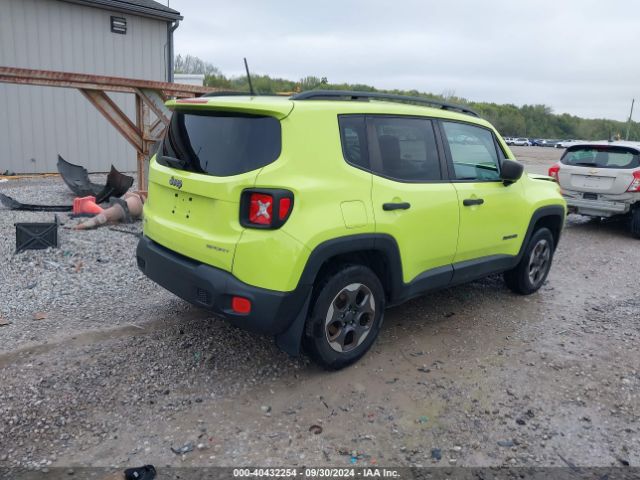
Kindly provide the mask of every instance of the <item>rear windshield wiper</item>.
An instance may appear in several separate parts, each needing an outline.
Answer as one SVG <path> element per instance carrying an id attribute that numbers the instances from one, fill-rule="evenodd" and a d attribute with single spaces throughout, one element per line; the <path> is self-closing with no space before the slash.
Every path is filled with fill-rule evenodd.
<path id="1" fill-rule="evenodd" d="M 183 170 L 186 170 L 190 162 L 173 157 L 163 155 L 157 157 L 157 161 L 162 165 Z"/>

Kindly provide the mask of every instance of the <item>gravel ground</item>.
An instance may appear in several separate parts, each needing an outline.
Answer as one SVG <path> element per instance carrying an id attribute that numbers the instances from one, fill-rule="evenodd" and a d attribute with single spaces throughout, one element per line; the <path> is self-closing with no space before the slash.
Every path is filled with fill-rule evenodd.
<path id="1" fill-rule="evenodd" d="M 640 462 L 640 304 L 637 294 L 640 249 L 620 222 L 602 223 L 571 215 L 547 282 L 539 293 L 524 298 L 510 293 L 498 276 L 439 292 L 388 310 L 379 341 L 368 355 L 354 367 L 333 374 L 321 371 L 304 359 L 291 359 L 274 347 L 271 340 L 243 332 L 153 286 L 137 272 L 133 259 L 136 237 L 104 228 L 93 232 L 61 231 L 61 249 L 13 255 L 13 222 L 51 218 L 50 214 L 29 214 L 0 210 L 1 316 L 13 323 L 0 328 L 0 466 L 37 468 L 93 466 L 125 467 L 150 463 L 157 466 L 240 465 L 282 466 L 323 465 L 454 466 L 637 466 Z M 1 183 L 0 190 L 19 199 L 58 201 L 70 199 L 55 178 Z M 543 172 L 561 153 L 553 149 L 513 148 L 532 171 Z M 47 319 L 33 320 L 34 312 L 47 312 Z M 185 453 L 171 451 L 187 446 Z"/>
<path id="2" fill-rule="evenodd" d="M 12 324 L 3 327 L 0 351 L 9 351 L 30 342 L 36 343 L 49 342 L 72 331 L 109 328 L 129 324 L 139 324 L 154 318 L 158 311 L 184 311 L 185 305 L 167 292 L 157 287 L 137 270 L 133 253 L 142 223 L 116 226 L 120 231 L 104 228 L 91 231 L 74 231 L 69 229 L 81 220 L 70 218 L 66 212 L 57 214 L 62 224 L 58 230 L 60 249 L 30 250 L 15 255 L 15 222 L 54 222 L 54 213 L 12 211 L 0 206 L 0 278 L 4 280 L 0 284 L 0 316 Z M 58 176 L 38 179 L 12 180 L 0 184 L 0 191 L 24 203 L 45 204 L 71 204 L 73 196 Z M 107 177 L 103 175 L 92 175 L 92 181 L 103 184 Z M 46 321 L 33 319 L 39 314 L 46 314 Z"/>

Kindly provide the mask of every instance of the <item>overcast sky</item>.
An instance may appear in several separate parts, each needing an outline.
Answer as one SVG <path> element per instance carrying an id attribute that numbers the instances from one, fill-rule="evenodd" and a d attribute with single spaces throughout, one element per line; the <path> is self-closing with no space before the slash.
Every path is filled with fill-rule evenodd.
<path id="1" fill-rule="evenodd" d="M 400 0 L 323 0 L 318 2 L 266 0 L 207 1 L 189 0 L 170 0 L 170 6 L 180 11 L 184 18 L 175 34 L 175 53 L 195 55 L 218 66 L 227 76 L 243 74 L 242 57 L 247 56 L 252 72 L 296 80 L 308 75 L 326 76 L 330 82 L 366 83 L 381 88 L 415 89 L 435 93 L 451 92 L 473 101 L 522 104 L 548 104 L 557 113 L 565 112 L 591 118 L 627 119 L 632 97 L 640 97 L 640 64 L 637 51 L 640 38 L 640 2 L 625 0 L 509 0 L 462 0 L 436 1 Z"/>

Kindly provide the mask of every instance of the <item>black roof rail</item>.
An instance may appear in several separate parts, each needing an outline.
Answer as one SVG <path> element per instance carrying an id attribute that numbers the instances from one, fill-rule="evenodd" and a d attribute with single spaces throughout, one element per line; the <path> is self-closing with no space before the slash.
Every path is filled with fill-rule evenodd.
<path id="1" fill-rule="evenodd" d="M 446 110 L 456 111 L 477 117 L 479 117 L 478 113 L 466 107 L 421 97 L 382 93 L 380 92 L 369 92 L 342 90 L 312 90 L 296 94 L 290 97 L 291 100 L 363 100 L 374 99 L 417 103 Z"/>
<path id="2" fill-rule="evenodd" d="M 201 97 L 207 97 L 209 98 L 214 97 L 237 96 L 271 97 L 285 97 L 290 94 L 286 93 L 256 93 L 252 95 L 250 92 L 228 91 L 213 91 L 201 95 Z"/>

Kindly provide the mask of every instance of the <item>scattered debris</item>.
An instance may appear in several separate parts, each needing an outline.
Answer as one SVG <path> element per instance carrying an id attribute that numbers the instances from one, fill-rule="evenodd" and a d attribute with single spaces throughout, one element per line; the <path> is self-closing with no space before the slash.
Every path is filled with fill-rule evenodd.
<path id="1" fill-rule="evenodd" d="M 82 166 L 71 164 L 58 155 L 58 159 L 57 168 L 61 175 L 63 180 L 73 193 L 80 197 L 94 196 L 97 203 L 101 203 L 112 197 L 120 197 L 126 193 L 133 184 L 134 179 L 121 173 L 112 165 L 105 185 L 99 185 L 91 182 L 89 178 L 87 170 Z"/>
<path id="2" fill-rule="evenodd" d="M 417 422 L 421 424 L 424 424 L 428 422 L 428 417 L 424 415 L 420 416 Z"/>
<path id="3" fill-rule="evenodd" d="M 189 442 L 178 448 L 174 448 L 173 446 L 170 447 L 172 452 L 177 455 L 180 455 L 188 453 L 193 451 L 194 449 L 194 444 L 191 442 Z"/>
<path id="4" fill-rule="evenodd" d="M 144 201 L 145 201 L 144 195 L 137 193 L 128 193 L 121 199 L 113 197 L 110 200 L 110 206 L 99 213 L 95 216 L 75 226 L 74 229 L 78 230 L 91 229 L 98 227 L 107 223 L 123 222 L 130 223 L 135 219 L 139 218 L 142 214 Z M 85 206 L 92 202 L 86 201 Z"/>
<path id="5" fill-rule="evenodd" d="M 323 432 L 323 428 L 319 425 L 315 424 L 309 428 L 309 432 L 310 432 L 316 435 L 320 434 Z"/>
<path id="6" fill-rule="evenodd" d="M 125 480 L 151 480 L 155 479 L 156 475 L 156 470 L 153 465 L 147 465 L 137 468 L 131 468 L 124 471 Z"/>
<path id="7" fill-rule="evenodd" d="M 515 420 L 516 424 L 521 425 L 526 425 L 526 421 L 522 418 L 518 418 Z"/>
<path id="8" fill-rule="evenodd" d="M 580 470 L 575 464 L 568 460 L 560 454 L 561 453 L 556 452 L 558 456 L 572 471 L 576 472 L 580 472 Z"/>
<path id="9" fill-rule="evenodd" d="M 11 322 L 2 317 L 0 317 L 0 327 L 2 326 L 6 326 L 11 324 Z"/>
<path id="10" fill-rule="evenodd" d="M 426 367 L 427 366 L 421 366 L 423 367 L 419 367 L 417 370 L 424 373 L 430 373 L 431 371 L 431 369 Z"/>
<path id="11" fill-rule="evenodd" d="M 261 407 L 261 411 L 266 414 L 270 413 L 272 410 L 271 406 L 266 405 L 262 405 Z"/>
<path id="12" fill-rule="evenodd" d="M 622 465 L 627 467 L 631 465 L 630 464 L 629 460 L 618 457 L 617 458 L 617 459 Z"/>
<path id="13" fill-rule="evenodd" d="M 441 449 L 437 448 L 433 448 L 432 450 L 431 448 L 431 458 L 437 461 L 440 461 L 442 457 L 442 454 Z"/>
<path id="14" fill-rule="evenodd" d="M 497 442 L 498 446 L 505 447 L 512 447 L 516 444 L 512 441 L 514 440 L 500 440 Z"/>
<path id="15" fill-rule="evenodd" d="M 37 312 L 33 314 L 33 319 L 36 320 L 43 320 L 47 318 L 47 313 L 43 312 Z"/>
<path id="16" fill-rule="evenodd" d="M 18 201 L 6 195 L 0 193 L 0 202 L 6 207 L 12 210 L 31 211 L 39 211 L 62 212 L 71 211 L 73 206 L 69 205 L 48 205 L 26 204 Z"/>
<path id="17" fill-rule="evenodd" d="M 96 202 L 96 196 L 87 196 L 85 197 L 77 197 L 73 200 L 72 209 L 72 214 L 77 217 L 82 215 L 93 216 L 103 212 L 103 208 L 99 206 Z"/>
<path id="18" fill-rule="evenodd" d="M 99 204 L 104 202 L 111 198 L 120 198 L 130 189 L 134 181 L 133 177 L 125 175 L 120 172 L 112 165 L 105 186 L 95 184 L 90 182 L 87 170 L 83 167 L 69 163 L 60 156 L 58 156 L 58 169 L 64 181 L 71 190 L 74 193 L 79 197 L 84 197 L 91 196 L 95 198 L 95 202 Z M 3 194 L 0 194 L 0 202 L 6 207 L 12 210 L 65 212 L 73 210 L 73 205 L 51 205 L 31 204 L 23 203 Z"/>

